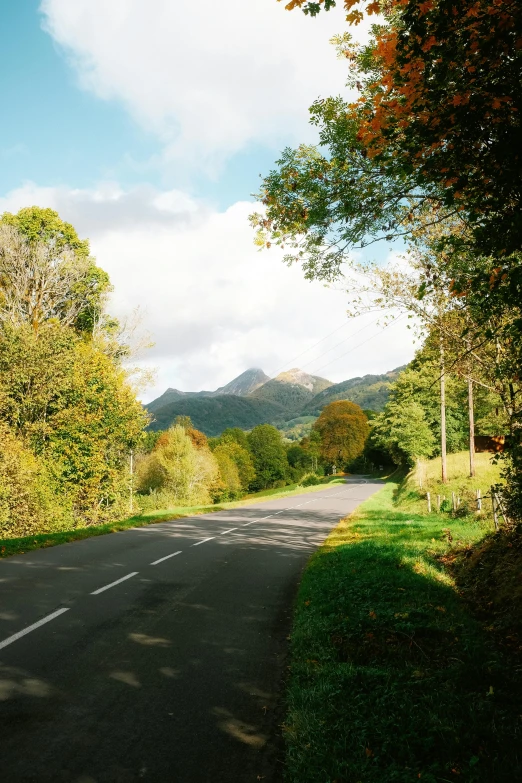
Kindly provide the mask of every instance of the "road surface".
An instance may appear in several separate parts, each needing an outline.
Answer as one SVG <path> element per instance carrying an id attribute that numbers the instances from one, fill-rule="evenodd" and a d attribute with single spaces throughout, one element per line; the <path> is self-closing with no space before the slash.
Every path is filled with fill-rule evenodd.
<path id="1" fill-rule="evenodd" d="M 40 783 L 256 783 L 281 780 L 280 696 L 293 601 L 302 569 L 309 556 L 338 521 L 379 488 L 380 484 L 353 477 L 344 485 L 213 514 L 177 520 L 36 551 L 0 561 L 0 780 L 10 783 L 33 781 Z"/>

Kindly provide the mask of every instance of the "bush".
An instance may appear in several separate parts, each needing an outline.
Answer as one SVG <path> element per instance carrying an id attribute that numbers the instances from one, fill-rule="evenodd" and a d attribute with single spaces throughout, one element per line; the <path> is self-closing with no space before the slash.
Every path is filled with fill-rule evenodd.
<path id="1" fill-rule="evenodd" d="M 314 473 L 308 473 L 301 479 L 300 484 L 301 486 L 306 487 L 316 485 L 321 483 L 319 477 Z"/>
<path id="2" fill-rule="evenodd" d="M 59 496 L 44 463 L 22 444 L 20 439 L 15 438 L 4 425 L 0 424 L 0 538 L 18 537 L 48 532 L 55 532 L 75 526 L 71 504 L 65 497 Z"/>

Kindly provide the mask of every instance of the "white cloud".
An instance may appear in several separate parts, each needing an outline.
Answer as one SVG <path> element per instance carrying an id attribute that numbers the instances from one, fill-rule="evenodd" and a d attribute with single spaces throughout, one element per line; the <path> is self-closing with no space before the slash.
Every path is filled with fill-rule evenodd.
<path id="1" fill-rule="evenodd" d="M 251 142 L 279 147 L 281 142 L 303 140 L 308 120 L 308 106 L 318 97 L 342 92 L 346 78 L 346 63 L 338 60 L 328 39 L 345 28 L 343 12 L 331 12 L 312 19 L 297 11 L 289 13 L 275 0 L 201 0 L 197 3 L 171 0 L 41 0 L 45 28 L 66 53 L 78 73 L 81 85 L 101 98 L 120 101 L 139 123 L 160 136 L 167 159 L 213 166 Z M 365 36 L 365 27 L 355 28 L 355 35 Z"/>
<path id="2" fill-rule="evenodd" d="M 120 317 L 139 305 L 145 312 L 145 326 L 157 341 L 146 362 L 159 369 L 157 384 L 145 397 L 149 400 L 171 385 L 185 390 L 212 389 L 224 384 L 250 366 L 262 367 L 268 374 L 295 366 L 304 366 L 309 373 L 328 365 L 321 373 L 337 382 L 364 373 L 382 373 L 410 360 L 414 349 L 404 320 L 381 334 L 372 314 L 343 327 L 316 348 L 311 348 L 317 341 L 343 324 L 347 305 L 346 293 L 304 281 L 301 269 L 285 267 L 277 250 L 259 253 L 254 246 L 247 218 L 254 204 L 240 201 L 221 213 L 178 191 L 160 191 L 145 185 L 126 191 L 114 184 L 100 185 L 96 190 L 50 189 L 28 184 L 0 199 L 0 211 L 14 211 L 31 204 L 56 208 L 63 218 L 73 223 L 81 236 L 88 236 L 98 263 L 109 272 L 115 289 L 110 309 Z M 356 348 L 374 334 L 378 337 Z"/>

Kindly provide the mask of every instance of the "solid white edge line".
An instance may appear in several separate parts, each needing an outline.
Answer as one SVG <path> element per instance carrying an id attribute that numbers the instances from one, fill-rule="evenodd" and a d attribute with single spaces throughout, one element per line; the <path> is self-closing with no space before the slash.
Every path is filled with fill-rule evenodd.
<path id="1" fill-rule="evenodd" d="M 149 564 L 151 565 L 156 565 L 166 560 L 182 553 L 181 549 L 180 551 L 175 552 L 165 556 L 157 560 Z"/>
<path id="2" fill-rule="evenodd" d="M 197 546 L 202 544 L 206 542 L 214 539 L 216 537 L 210 537 L 205 539 L 204 539 L 193 544 L 190 546 Z"/>
<path id="3" fill-rule="evenodd" d="M 33 624 L 7 638 L 0 643 L 0 649 L 1 649 L 11 644 L 27 634 L 47 623 L 69 610 L 68 608 L 62 608 L 50 614 Z"/>
<path id="4" fill-rule="evenodd" d="M 91 591 L 91 595 L 97 595 L 117 585 L 138 574 L 140 572 L 132 572 L 121 578 L 92 592 Z"/>

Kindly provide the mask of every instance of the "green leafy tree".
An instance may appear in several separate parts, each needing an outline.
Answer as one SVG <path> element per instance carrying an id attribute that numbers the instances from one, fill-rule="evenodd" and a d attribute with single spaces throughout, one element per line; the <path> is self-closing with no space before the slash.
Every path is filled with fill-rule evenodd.
<path id="1" fill-rule="evenodd" d="M 111 287 L 108 274 L 98 267 L 90 256 L 88 241 L 79 239 L 73 227 L 61 220 L 54 210 L 31 207 L 20 210 L 16 215 L 5 213 L 0 220 L 0 320 L 15 325 L 28 322 L 36 332 L 45 321 L 56 320 L 66 325 L 73 326 L 80 332 L 93 333 L 97 326 L 104 326 L 114 330 L 114 322 L 104 317 L 104 307 L 106 296 Z"/>
<path id="2" fill-rule="evenodd" d="M 374 419 L 372 431 L 372 441 L 390 454 L 395 464 L 402 464 L 412 467 L 418 459 L 432 457 L 436 449 L 436 440 L 427 420 L 423 407 L 413 399 L 406 401 L 390 400 L 385 407 L 384 411 Z"/>
<path id="3" fill-rule="evenodd" d="M 218 464 L 220 476 L 224 486 L 223 490 L 218 495 L 218 500 L 233 500 L 241 496 L 242 490 L 238 467 L 232 456 L 230 446 L 237 446 L 237 444 L 229 444 L 225 443 L 217 446 L 212 453 Z"/>
<path id="4" fill-rule="evenodd" d="M 248 444 L 247 433 L 238 427 L 234 427 L 230 428 L 226 428 L 219 437 L 221 442 L 227 441 L 231 441 L 236 443 L 244 449 L 248 450 Z"/>
<path id="5" fill-rule="evenodd" d="M 138 488 L 141 493 L 157 493 L 158 497 L 156 502 L 171 504 L 205 504 L 210 502 L 216 490 L 221 488 L 218 463 L 209 449 L 196 448 L 183 426 L 175 425 L 161 436 L 152 452 L 141 459 L 137 467 Z"/>
<path id="6" fill-rule="evenodd" d="M 251 485 L 253 489 L 263 489 L 273 486 L 277 483 L 285 481 L 288 470 L 288 462 L 284 445 L 280 433 L 274 426 L 267 424 L 255 426 L 248 436 L 249 449 L 252 456 L 256 476 Z"/>

